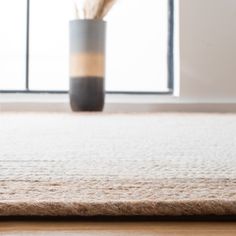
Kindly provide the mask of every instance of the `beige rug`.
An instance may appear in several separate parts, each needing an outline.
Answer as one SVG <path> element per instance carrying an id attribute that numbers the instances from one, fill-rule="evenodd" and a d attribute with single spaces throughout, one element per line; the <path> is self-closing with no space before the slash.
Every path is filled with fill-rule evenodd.
<path id="1" fill-rule="evenodd" d="M 13 215 L 78 215 L 82 216 L 107 215 L 223 215 L 236 214 L 236 115 L 224 114 L 150 114 L 118 115 L 107 114 L 95 115 L 31 113 L 0 113 L 0 216 Z"/>

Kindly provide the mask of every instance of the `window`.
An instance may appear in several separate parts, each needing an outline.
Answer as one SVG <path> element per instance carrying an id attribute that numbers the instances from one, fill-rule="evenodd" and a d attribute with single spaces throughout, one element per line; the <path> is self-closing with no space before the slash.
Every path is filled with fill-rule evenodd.
<path id="1" fill-rule="evenodd" d="M 11 90 L 22 90 L 25 88 L 26 68 L 25 51 L 26 53 L 26 22 L 27 16 L 26 12 L 27 6 L 27 0 L 0 0 L 0 89 Z"/>
<path id="2" fill-rule="evenodd" d="M 108 23 L 107 27 L 106 90 L 112 92 L 149 92 L 154 93 L 158 92 L 169 93 L 172 88 L 171 83 L 172 77 L 172 36 L 173 0 L 119 0 L 106 19 Z M 0 68 L 0 90 L 50 91 L 67 91 L 69 80 L 68 72 L 69 70 L 68 66 L 69 33 L 68 22 L 72 15 L 73 8 L 69 0 L 0 0 L 2 12 L 12 12 L 12 9 L 8 9 L 13 1 L 18 11 L 14 14 L 13 21 L 9 23 L 4 16 L 3 27 L 9 30 L 9 34 L 8 38 L 14 38 L 17 42 L 16 48 L 13 54 L 10 50 L 4 53 L 5 43 L 7 48 L 13 48 L 7 38 L 5 42 L 0 39 L 0 60 L 7 61 L 10 68 L 4 67 L 7 69 Z M 28 9 L 28 19 L 26 16 L 26 9 Z M 8 29 L 14 27 L 15 32 Z M 7 73 L 11 70 L 12 74 Z M 26 25 L 26 18 L 28 21 Z"/>

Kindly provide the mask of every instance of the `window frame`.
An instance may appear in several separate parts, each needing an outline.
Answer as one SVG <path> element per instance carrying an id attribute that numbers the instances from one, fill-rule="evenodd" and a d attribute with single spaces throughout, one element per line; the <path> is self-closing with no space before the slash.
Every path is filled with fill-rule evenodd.
<path id="1" fill-rule="evenodd" d="M 167 57 L 167 62 L 168 72 L 167 85 L 168 91 L 147 92 L 143 91 L 106 91 L 106 94 L 110 94 L 141 95 L 173 95 L 174 89 L 174 31 L 175 7 L 174 2 L 175 4 L 175 0 L 168 0 L 168 40 L 167 44 L 168 48 Z M 30 0 L 27 0 L 27 9 L 26 36 L 26 66 L 25 89 L 23 90 L 0 90 L 0 93 L 12 93 L 35 94 L 68 94 L 68 90 L 30 90 L 29 87 L 29 59 L 30 61 L 29 53 L 29 49 L 30 27 Z"/>

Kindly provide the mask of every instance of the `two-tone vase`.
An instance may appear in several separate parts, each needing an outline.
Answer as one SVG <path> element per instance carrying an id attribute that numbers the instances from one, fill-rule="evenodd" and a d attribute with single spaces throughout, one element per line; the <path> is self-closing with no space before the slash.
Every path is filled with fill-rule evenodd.
<path id="1" fill-rule="evenodd" d="M 70 81 L 69 92 L 71 109 L 74 111 L 102 111 L 104 106 L 105 94 L 105 56 L 106 34 L 106 22 L 102 20 L 72 20 L 70 23 Z"/>

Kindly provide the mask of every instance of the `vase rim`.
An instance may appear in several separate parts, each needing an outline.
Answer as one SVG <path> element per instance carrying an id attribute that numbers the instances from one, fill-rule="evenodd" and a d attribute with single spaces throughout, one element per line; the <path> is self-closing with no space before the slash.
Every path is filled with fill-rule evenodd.
<path id="1" fill-rule="evenodd" d="M 75 21 L 87 22 L 91 21 L 89 22 L 101 22 L 106 23 L 106 21 L 102 19 L 74 19 L 69 21 L 72 21 L 70 22 Z"/>

